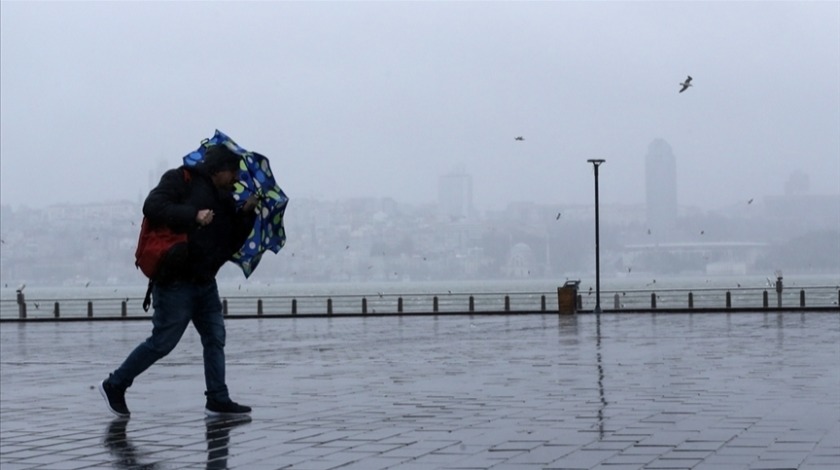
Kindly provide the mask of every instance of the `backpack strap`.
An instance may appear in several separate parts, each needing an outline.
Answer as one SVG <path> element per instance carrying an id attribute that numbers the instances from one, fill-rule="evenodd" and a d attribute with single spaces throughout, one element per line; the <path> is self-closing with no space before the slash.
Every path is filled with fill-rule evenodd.
<path id="1" fill-rule="evenodd" d="M 154 281 L 150 279 L 148 285 L 147 289 L 142 306 L 144 311 L 148 312 L 149 308 L 151 304 L 151 296 L 154 284 Z"/>

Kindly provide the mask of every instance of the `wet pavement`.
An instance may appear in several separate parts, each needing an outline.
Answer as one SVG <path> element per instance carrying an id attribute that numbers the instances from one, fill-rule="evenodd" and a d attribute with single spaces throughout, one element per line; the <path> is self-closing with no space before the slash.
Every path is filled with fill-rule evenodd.
<path id="1" fill-rule="evenodd" d="M 192 328 L 173 352 L 138 378 L 126 396 L 133 417 L 127 421 L 112 418 L 95 387 L 151 330 L 149 321 L 45 323 L 4 323 L 0 325 L 0 466 L 2 470 L 108 468 L 177 469 L 590 469 L 836 469 L 840 463 L 840 313 L 647 314 L 376 317 L 227 320 L 228 383 L 234 400 L 255 407 L 250 421 L 205 420 L 201 343 Z"/>

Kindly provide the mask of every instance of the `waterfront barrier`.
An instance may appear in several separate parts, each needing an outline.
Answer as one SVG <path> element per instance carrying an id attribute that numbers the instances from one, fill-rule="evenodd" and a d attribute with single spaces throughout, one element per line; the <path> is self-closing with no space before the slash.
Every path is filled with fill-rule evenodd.
<path id="1" fill-rule="evenodd" d="M 303 316 L 380 315 L 511 314 L 544 313 L 567 314 L 591 312 L 595 304 L 595 293 L 578 291 L 572 298 L 575 305 L 570 306 L 569 290 L 562 287 L 555 292 L 463 293 L 389 293 L 323 296 L 319 295 L 295 296 L 227 296 L 222 299 L 224 315 L 233 318 Z M 602 291 L 601 303 L 603 312 L 629 313 L 667 311 L 726 312 L 768 310 L 840 311 L 840 286 L 806 286 L 779 292 L 758 288 L 723 289 L 719 288 Z M 48 299 L 28 299 L 21 292 L 14 301 L 0 300 L 0 321 L 91 320 L 107 319 L 111 320 L 151 318 L 151 312 L 142 311 L 142 298 Z"/>

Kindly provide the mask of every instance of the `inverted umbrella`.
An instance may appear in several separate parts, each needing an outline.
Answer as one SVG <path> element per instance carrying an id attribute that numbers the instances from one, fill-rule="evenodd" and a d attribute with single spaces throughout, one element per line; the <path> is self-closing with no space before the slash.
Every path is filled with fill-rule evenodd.
<path id="1" fill-rule="evenodd" d="M 246 278 L 251 275 L 259 263 L 263 254 L 267 250 L 277 253 L 284 246 L 286 238 L 283 221 L 284 213 L 289 199 L 275 181 L 267 158 L 255 152 L 251 152 L 239 146 L 229 137 L 217 129 L 213 137 L 202 141 L 198 149 L 185 156 L 183 160 L 185 165 L 194 166 L 203 160 L 207 148 L 220 144 L 225 145 L 235 153 L 241 156 L 239 180 L 234 186 L 234 197 L 238 207 L 243 206 L 251 195 L 257 195 L 257 215 L 254 226 L 245 243 L 233 256 L 232 261 L 240 266 Z"/>

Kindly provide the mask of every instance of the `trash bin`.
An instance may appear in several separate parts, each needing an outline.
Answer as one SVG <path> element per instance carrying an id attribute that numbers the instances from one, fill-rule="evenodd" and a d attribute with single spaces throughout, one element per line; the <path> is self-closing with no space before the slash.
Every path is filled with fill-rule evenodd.
<path id="1" fill-rule="evenodd" d="M 560 314 L 575 314 L 577 311 L 577 290 L 581 280 L 567 280 L 562 287 L 558 287 L 558 305 Z"/>

